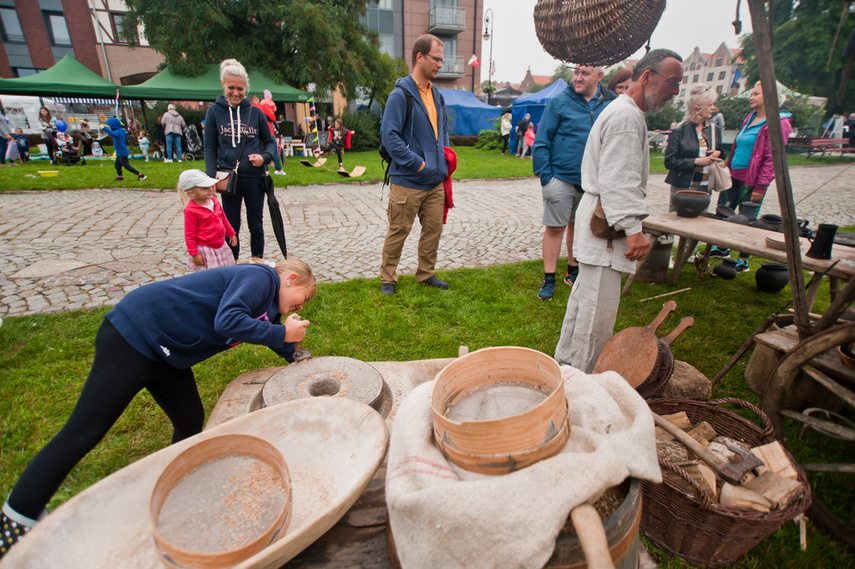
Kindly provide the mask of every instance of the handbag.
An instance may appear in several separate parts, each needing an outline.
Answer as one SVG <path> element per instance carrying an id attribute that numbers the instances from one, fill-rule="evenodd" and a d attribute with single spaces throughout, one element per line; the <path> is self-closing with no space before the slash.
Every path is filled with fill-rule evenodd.
<path id="1" fill-rule="evenodd" d="M 237 186 L 238 180 L 238 169 L 243 152 L 247 137 L 244 136 L 241 144 L 236 162 L 233 170 L 218 171 L 216 174 L 218 181 L 215 186 L 217 192 L 229 196 L 234 196 L 238 194 L 238 190 Z M 252 115 L 252 109 L 250 109 L 250 119 Z"/>
<path id="2" fill-rule="evenodd" d="M 729 170 L 722 161 L 717 161 L 709 163 L 709 171 L 707 184 L 710 192 L 728 190 L 732 185 L 732 180 Z M 716 147 L 715 140 L 715 125 L 711 125 L 711 147 L 714 151 Z"/>

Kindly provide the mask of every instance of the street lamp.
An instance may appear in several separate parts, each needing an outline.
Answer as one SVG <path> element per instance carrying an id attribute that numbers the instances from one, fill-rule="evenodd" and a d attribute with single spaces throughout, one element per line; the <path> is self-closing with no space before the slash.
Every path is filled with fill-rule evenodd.
<path id="1" fill-rule="evenodd" d="M 488 104 L 492 104 L 491 100 L 492 90 L 491 76 L 492 74 L 492 37 L 493 25 L 492 20 L 493 12 L 491 8 L 488 8 L 485 12 L 484 30 L 483 37 L 485 41 L 490 40 L 490 59 L 488 63 Z"/>

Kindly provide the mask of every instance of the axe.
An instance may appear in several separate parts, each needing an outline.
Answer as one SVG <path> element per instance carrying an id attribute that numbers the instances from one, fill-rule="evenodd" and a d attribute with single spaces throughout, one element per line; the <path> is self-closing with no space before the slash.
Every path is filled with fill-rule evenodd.
<path id="1" fill-rule="evenodd" d="M 681 429 L 652 411 L 655 424 L 662 428 L 699 457 L 726 481 L 738 486 L 742 477 L 751 470 L 759 466 L 763 466 L 765 463 L 752 454 L 734 445 L 728 444 L 727 448 L 737 453 L 741 459 L 737 462 L 726 462 L 717 457 L 705 447 Z"/>

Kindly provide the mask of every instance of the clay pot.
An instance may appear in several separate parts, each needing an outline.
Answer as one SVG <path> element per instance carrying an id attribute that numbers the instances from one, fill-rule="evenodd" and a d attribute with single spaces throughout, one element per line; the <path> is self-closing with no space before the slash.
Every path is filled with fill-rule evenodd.
<path id="1" fill-rule="evenodd" d="M 739 205 L 739 213 L 746 216 L 750 221 L 757 219 L 757 214 L 762 204 L 754 202 L 747 201 L 743 202 Z"/>
<path id="2" fill-rule="evenodd" d="M 673 203 L 678 216 L 688 218 L 696 218 L 707 209 L 710 203 L 710 194 L 702 191 L 690 190 L 678 190 L 674 196 Z"/>
<path id="3" fill-rule="evenodd" d="M 726 280 L 731 280 L 735 278 L 737 274 L 736 267 L 736 261 L 730 258 L 725 258 L 713 268 L 713 273 Z"/>
<path id="4" fill-rule="evenodd" d="M 775 293 L 779 292 L 788 284 L 789 280 L 788 268 L 785 264 L 769 262 L 763 262 L 760 269 L 755 272 L 755 279 L 759 291 L 766 292 Z"/>
<path id="5" fill-rule="evenodd" d="M 716 209 L 716 213 L 717 217 L 720 217 L 726 219 L 737 214 L 733 209 L 725 205 L 719 205 Z"/>
<path id="6" fill-rule="evenodd" d="M 735 214 L 725 219 L 725 221 L 749 226 L 750 222 L 749 218 L 742 214 Z"/>
<path id="7" fill-rule="evenodd" d="M 776 215 L 772 214 L 763 214 L 756 222 L 756 227 L 760 227 L 767 230 L 772 231 L 780 231 L 782 226 L 782 220 L 781 216 Z"/>

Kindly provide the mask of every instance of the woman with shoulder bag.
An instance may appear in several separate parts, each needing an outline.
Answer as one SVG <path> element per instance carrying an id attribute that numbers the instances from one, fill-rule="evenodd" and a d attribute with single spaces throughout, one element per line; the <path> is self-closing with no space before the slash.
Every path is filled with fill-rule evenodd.
<path id="1" fill-rule="evenodd" d="M 721 141 L 721 132 L 718 126 L 707 124 L 711 117 L 713 104 L 717 98 L 717 93 L 702 82 L 691 88 L 686 103 L 687 111 L 683 121 L 671 133 L 665 153 L 664 165 L 669 171 L 665 182 L 671 185 L 671 198 L 669 204 L 669 211 L 675 211 L 673 199 L 677 191 L 690 189 L 710 193 L 708 185 L 711 164 L 722 162 L 723 152 Z M 710 148 L 714 139 L 715 148 Z"/>
<path id="2" fill-rule="evenodd" d="M 205 119 L 204 138 L 205 172 L 211 178 L 217 177 L 217 172 L 230 172 L 230 176 L 236 176 L 235 191 L 234 195 L 222 194 L 222 206 L 227 219 L 236 232 L 240 232 L 240 213 L 242 200 L 246 205 L 246 216 L 250 234 L 251 257 L 263 259 L 264 249 L 263 216 L 265 197 L 263 177 L 275 151 L 275 143 L 263 113 L 253 108 L 246 94 L 249 88 L 249 80 L 246 70 L 237 60 L 227 59 L 220 63 L 220 78 L 224 93 L 208 108 Z M 239 239 L 237 245 L 231 248 L 236 261 L 239 257 L 240 245 Z"/>

